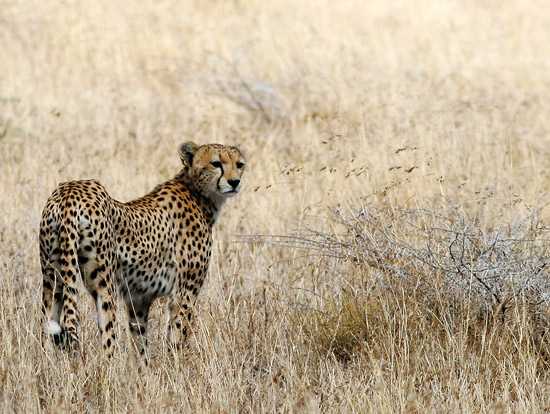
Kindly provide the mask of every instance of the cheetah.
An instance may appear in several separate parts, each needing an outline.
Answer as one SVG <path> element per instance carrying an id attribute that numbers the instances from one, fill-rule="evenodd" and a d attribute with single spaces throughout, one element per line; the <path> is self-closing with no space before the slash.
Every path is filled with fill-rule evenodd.
<path id="1" fill-rule="evenodd" d="M 39 236 L 40 262 L 43 276 L 42 295 L 45 334 L 51 337 L 56 345 L 64 349 L 74 349 L 79 347 L 78 283 L 83 283 L 95 302 L 102 347 L 109 357 L 114 354 L 115 294 L 119 294 L 125 302 L 132 340 L 140 354 L 147 356 L 147 325 L 151 304 L 159 297 L 167 297 L 169 317 L 168 328 L 168 342 L 179 348 L 185 342 L 192 318 L 194 304 L 206 276 L 212 247 L 212 230 L 224 201 L 238 193 L 241 187 L 241 178 L 245 168 L 245 159 L 237 147 L 215 144 L 199 145 L 189 141 L 178 148 L 183 167 L 174 178 L 159 185 L 143 197 L 124 203 L 112 198 L 97 180 L 70 181 L 60 184 L 48 199 L 42 214 Z"/>

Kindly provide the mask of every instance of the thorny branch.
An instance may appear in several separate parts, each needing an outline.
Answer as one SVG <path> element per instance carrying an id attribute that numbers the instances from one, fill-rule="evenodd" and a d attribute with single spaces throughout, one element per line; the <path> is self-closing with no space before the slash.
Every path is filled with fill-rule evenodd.
<path id="1" fill-rule="evenodd" d="M 248 236 L 247 241 L 269 243 L 312 251 L 325 256 L 348 262 L 374 270 L 380 275 L 407 279 L 417 275 L 442 278 L 443 286 L 451 293 L 473 295 L 488 306 L 503 308 L 512 298 L 528 298 L 532 304 L 550 304 L 550 275 L 547 270 L 550 259 L 550 241 L 545 238 L 547 230 L 540 221 L 536 210 L 525 219 L 507 223 L 497 229 L 487 229 L 482 227 L 477 220 L 470 219 L 458 209 L 449 210 L 446 214 L 425 209 L 388 209 L 368 207 L 345 214 L 340 211 L 334 211 L 333 222 L 342 230 L 338 233 L 307 229 L 294 235 L 278 236 Z"/>

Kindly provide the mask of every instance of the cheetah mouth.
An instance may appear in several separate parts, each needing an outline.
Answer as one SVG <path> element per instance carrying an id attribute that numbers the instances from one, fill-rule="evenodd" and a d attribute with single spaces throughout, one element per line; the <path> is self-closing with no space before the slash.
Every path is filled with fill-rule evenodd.
<path id="1" fill-rule="evenodd" d="M 237 189 L 230 189 L 232 190 L 221 191 L 222 194 L 227 197 L 231 197 L 237 194 L 238 194 L 239 190 Z"/>

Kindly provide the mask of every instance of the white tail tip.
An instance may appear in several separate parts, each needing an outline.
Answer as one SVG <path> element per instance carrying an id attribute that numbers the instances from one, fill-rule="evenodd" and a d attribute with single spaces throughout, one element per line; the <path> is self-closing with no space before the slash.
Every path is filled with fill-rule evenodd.
<path id="1" fill-rule="evenodd" d="M 44 326 L 44 330 L 45 334 L 49 335 L 53 335 L 60 334 L 62 330 L 59 324 L 56 322 L 52 320 L 48 320 L 45 324 Z"/>

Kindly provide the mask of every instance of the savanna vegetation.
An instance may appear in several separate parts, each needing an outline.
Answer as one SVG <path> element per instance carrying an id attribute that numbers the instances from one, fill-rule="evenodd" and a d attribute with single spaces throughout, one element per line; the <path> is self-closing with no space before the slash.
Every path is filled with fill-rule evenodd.
<path id="1" fill-rule="evenodd" d="M 550 409 L 548 192 L 550 188 L 550 73 L 549 69 L 550 7 L 545 1 L 308 1 L 105 1 L 86 2 L 2 0 L 0 12 L 0 412 L 542 412 Z M 239 145 L 249 161 L 241 194 L 226 203 L 215 231 L 214 253 L 187 350 L 173 355 L 164 342 L 166 319 L 160 303 L 153 310 L 150 333 L 152 360 L 146 368 L 138 362 L 130 345 L 122 305 L 117 330 L 120 343 L 112 361 L 102 356 L 91 299 L 82 291 L 83 345 L 80 354 L 72 357 L 41 343 L 41 276 L 38 255 L 38 226 L 43 203 L 59 182 L 81 178 L 98 178 L 118 200 L 132 200 L 178 172 L 177 145 L 189 140 Z"/>

